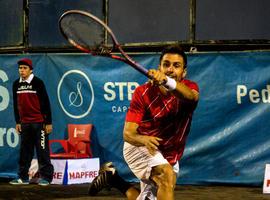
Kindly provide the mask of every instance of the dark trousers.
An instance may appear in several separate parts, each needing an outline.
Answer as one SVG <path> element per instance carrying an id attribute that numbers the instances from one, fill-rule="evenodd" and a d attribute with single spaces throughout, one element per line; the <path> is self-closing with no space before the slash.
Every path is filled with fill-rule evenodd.
<path id="1" fill-rule="evenodd" d="M 29 175 L 28 174 L 29 169 L 34 155 L 34 151 L 36 148 L 36 153 L 38 161 L 40 177 L 50 182 L 52 182 L 54 169 L 52 163 L 51 165 L 48 140 L 48 136 L 45 132 L 43 128 L 43 123 L 25 123 L 20 125 L 22 130 L 21 135 L 20 157 L 19 160 L 19 172 L 18 174 L 20 178 L 28 180 Z"/>

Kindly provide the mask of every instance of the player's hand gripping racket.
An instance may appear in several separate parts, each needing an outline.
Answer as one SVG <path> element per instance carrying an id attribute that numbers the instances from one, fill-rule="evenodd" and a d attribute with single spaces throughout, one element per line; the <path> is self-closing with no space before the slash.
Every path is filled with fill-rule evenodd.
<path id="1" fill-rule="evenodd" d="M 148 70 L 143 67 L 139 64 L 132 60 L 123 50 L 117 40 L 111 29 L 101 20 L 95 16 L 87 12 L 78 10 L 69 10 L 62 14 L 59 20 L 60 29 L 65 38 L 75 47 L 87 53 L 91 53 L 93 55 L 104 56 L 119 60 L 124 62 L 128 64 L 146 76 L 150 78 L 148 74 Z M 122 56 L 112 54 L 112 50 L 118 49 Z M 109 44 L 105 44 L 105 35 Z"/>

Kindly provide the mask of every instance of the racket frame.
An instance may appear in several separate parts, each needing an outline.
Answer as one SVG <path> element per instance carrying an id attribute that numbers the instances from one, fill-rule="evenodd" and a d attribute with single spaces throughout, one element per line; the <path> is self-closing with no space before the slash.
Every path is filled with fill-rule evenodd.
<path id="1" fill-rule="evenodd" d="M 143 67 L 143 66 L 136 62 L 128 55 L 124 51 L 119 43 L 116 38 L 113 32 L 104 22 L 94 15 L 88 12 L 80 10 L 68 10 L 61 15 L 58 22 L 60 30 L 62 34 L 70 44 L 77 48 L 86 53 L 89 53 L 95 56 L 97 55 L 102 56 L 110 57 L 110 58 L 122 61 L 131 66 L 138 71 L 147 77 L 150 78 L 148 74 L 148 70 Z M 61 22 L 64 17 L 70 14 L 77 14 L 85 16 L 90 18 L 100 24 L 107 32 L 111 37 L 112 38 L 113 46 L 115 49 L 119 50 L 119 51 L 123 57 L 111 53 L 101 54 L 95 54 L 88 49 L 80 45 L 66 35 L 61 26 Z"/>

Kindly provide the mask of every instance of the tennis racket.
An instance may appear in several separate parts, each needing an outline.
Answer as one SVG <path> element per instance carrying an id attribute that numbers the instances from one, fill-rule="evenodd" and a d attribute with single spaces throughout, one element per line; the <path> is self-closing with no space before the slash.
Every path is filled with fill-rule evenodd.
<path id="1" fill-rule="evenodd" d="M 125 53 L 120 45 L 111 29 L 101 20 L 97 17 L 87 12 L 79 10 L 70 10 L 63 13 L 59 20 L 59 25 L 62 35 L 67 39 L 70 44 L 84 52 L 89 53 L 95 56 L 103 56 L 118 60 L 124 62 L 143 74 L 149 78 L 148 70 L 133 60 Z M 113 50 L 118 50 L 122 56 L 119 56 L 112 53 Z M 106 43 L 105 37 L 108 41 Z"/>

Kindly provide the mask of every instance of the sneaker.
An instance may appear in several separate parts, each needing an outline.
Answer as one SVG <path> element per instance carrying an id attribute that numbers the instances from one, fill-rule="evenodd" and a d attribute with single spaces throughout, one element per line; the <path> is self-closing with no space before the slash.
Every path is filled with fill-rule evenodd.
<path id="1" fill-rule="evenodd" d="M 38 185 L 43 186 L 48 186 L 50 184 L 47 180 L 43 179 L 41 179 L 38 181 Z"/>
<path id="2" fill-rule="evenodd" d="M 116 170 L 112 163 L 113 162 L 108 162 L 104 164 L 103 164 L 100 169 L 99 171 L 99 175 L 96 177 L 95 178 L 90 185 L 88 190 L 88 194 L 91 196 L 94 196 L 100 191 L 104 188 L 108 187 L 109 188 L 111 187 L 111 183 L 113 175 L 116 173 Z"/>
<path id="3" fill-rule="evenodd" d="M 9 182 L 10 184 L 15 185 L 25 185 L 29 184 L 29 180 L 24 180 L 20 178 L 16 179 L 15 179 Z"/>

